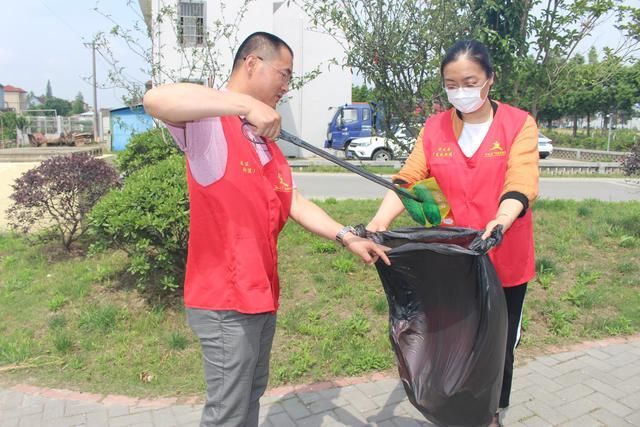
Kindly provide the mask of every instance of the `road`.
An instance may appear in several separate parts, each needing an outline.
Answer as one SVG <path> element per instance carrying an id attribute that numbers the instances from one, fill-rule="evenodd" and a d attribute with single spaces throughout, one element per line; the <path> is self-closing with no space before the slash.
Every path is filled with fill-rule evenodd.
<path id="1" fill-rule="evenodd" d="M 621 201 L 640 200 L 640 179 L 632 182 L 621 179 L 599 178 L 542 178 L 540 184 L 540 197 L 544 199 L 568 199 L 581 200 L 589 198 L 594 198 L 605 201 Z M 295 182 L 301 192 L 308 198 L 323 199 L 329 197 L 333 197 L 337 199 L 356 198 L 362 199 L 373 198 L 382 198 L 386 189 L 351 173 L 303 173 L 294 173 Z M 5 209 L 11 204 L 9 197 L 12 191 L 11 185 L 15 179 L 31 168 L 38 166 L 38 162 L 22 163 L 10 163 L 0 162 L 0 230 L 6 229 Z"/>
<path id="2" fill-rule="evenodd" d="M 540 199 L 565 199 L 582 200 L 591 198 L 606 201 L 640 201 L 640 182 L 622 179 L 610 178 L 565 178 L 540 178 Z M 299 190 L 308 198 L 322 199 L 332 197 L 339 199 L 353 198 L 357 199 L 380 198 L 384 195 L 386 189 L 357 175 L 348 173 L 294 173 L 294 180 Z"/>

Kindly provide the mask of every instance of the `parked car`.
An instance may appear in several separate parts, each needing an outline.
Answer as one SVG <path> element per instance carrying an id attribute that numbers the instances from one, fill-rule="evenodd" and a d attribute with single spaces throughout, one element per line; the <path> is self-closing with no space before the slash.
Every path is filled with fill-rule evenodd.
<path id="1" fill-rule="evenodd" d="M 380 136 L 375 136 L 356 138 L 351 141 L 347 148 L 346 154 L 346 158 L 365 160 L 386 161 L 402 158 L 406 158 L 415 144 L 415 138 L 411 137 L 405 131 L 403 127 L 396 131 L 395 136 L 398 140 L 400 144 L 393 139 Z"/>
<path id="2" fill-rule="evenodd" d="M 538 133 L 538 147 L 539 155 L 540 159 L 544 159 L 548 157 L 552 154 L 553 150 L 552 140 L 540 133 Z"/>
<path id="3" fill-rule="evenodd" d="M 394 139 L 389 139 L 379 136 L 354 138 L 348 146 L 346 153 L 346 158 L 351 159 L 386 161 L 406 157 L 408 152 L 398 145 Z M 542 160 L 548 157 L 552 154 L 553 150 L 552 140 L 540 133 L 538 135 L 538 146 L 539 156 Z M 416 140 L 410 137 L 401 129 L 396 132 L 396 138 L 411 151 Z"/>

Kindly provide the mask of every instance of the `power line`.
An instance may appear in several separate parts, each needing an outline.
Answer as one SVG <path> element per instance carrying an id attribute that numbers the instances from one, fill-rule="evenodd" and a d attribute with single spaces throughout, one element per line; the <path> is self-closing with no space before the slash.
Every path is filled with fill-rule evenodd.
<path id="1" fill-rule="evenodd" d="M 54 16 L 81 39 L 84 39 L 84 36 L 81 35 L 79 31 L 78 31 L 73 27 L 64 19 L 60 16 L 48 5 L 43 1 L 45 0 L 39 0 L 41 4 L 45 6 Z"/>

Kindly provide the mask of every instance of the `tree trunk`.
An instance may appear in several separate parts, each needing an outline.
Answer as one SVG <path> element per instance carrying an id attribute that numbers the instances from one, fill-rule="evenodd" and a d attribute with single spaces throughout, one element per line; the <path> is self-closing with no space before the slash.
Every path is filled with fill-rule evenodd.
<path id="1" fill-rule="evenodd" d="M 573 118 L 573 130 L 572 134 L 574 138 L 577 136 L 577 122 L 578 118 L 577 115 L 574 115 Z"/>
<path id="2" fill-rule="evenodd" d="M 537 100 L 534 100 L 531 106 L 530 112 L 533 117 L 537 117 L 538 113 L 537 108 Z"/>
<path id="3" fill-rule="evenodd" d="M 587 115 L 587 137 L 590 137 L 590 116 L 591 116 L 589 112 Z"/>

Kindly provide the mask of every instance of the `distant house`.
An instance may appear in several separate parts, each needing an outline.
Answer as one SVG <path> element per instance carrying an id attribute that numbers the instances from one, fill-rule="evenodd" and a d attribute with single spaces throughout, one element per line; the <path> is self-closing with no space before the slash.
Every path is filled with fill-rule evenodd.
<path id="1" fill-rule="evenodd" d="M 110 110 L 110 116 L 111 150 L 116 151 L 123 151 L 133 135 L 147 131 L 154 127 L 153 119 L 144 110 L 142 105 L 131 107 L 123 107 Z"/>
<path id="2" fill-rule="evenodd" d="M 4 85 L 4 102 L 5 108 L 13 109 L 17 113 L 21 113 L 27 109 L 27 92 L 23 89 L 14 86 L 8 85 Z"/>
<path id="3" fill-rule="evenodd" d="M 45 96 L 33 96 L 29 98 L 29 102 L 31 106 L 31 107 L 35 107 L 37 108 L 41 107 L 45 104 L 46 98 Z"/>
<path id="4" fill-rule="evenodd" d="M 0 111 L 5 109 L 4 91 L 4 87 L 1 83 L 0 85 Z"/>

